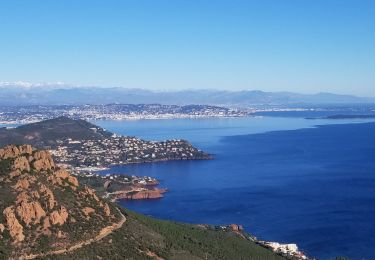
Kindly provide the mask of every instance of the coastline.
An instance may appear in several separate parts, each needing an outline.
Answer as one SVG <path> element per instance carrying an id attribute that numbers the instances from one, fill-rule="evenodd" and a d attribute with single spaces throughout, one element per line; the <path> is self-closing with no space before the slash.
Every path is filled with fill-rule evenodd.
<path id="1" fill-rule="evenodd" d="M 80 117 L 79 119 L 92 122 L 103 121 L 127 121 L 150 120 L 160 120 L 183 119 L 206 119 L 215 118 L 219 119 L 232 118 L 255 117 L 263 117 L 260 115 L 256 115 L 252 113 L 251 114 L 239 115 L 177 115 L 173 114 L 165 116 L 133 116 L 115 117 L 117 116 L 111 117 L 101 117 L 97 118 L 85 117 Z M 11 129 L 12 128 L 20 125 L 36 123 L 47 120 L 52 118 L 39 118 L 41 119 L 25 120 L 8 120 L 0 121 L 0 125 L 2 125 L 5 127 L 8 125 L 12 125 Z"/>

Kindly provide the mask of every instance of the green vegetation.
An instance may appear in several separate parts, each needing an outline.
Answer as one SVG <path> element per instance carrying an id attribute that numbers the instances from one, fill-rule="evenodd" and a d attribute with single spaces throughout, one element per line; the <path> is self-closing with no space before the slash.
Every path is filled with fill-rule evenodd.
<path id="1" fill-rule="evenodd" d="M 5 175 L 9 174 L 10 168 L 12 161 L 11 159 L 2 159 L 4 160 L 0 160 L 0 177 L 1 175 Z"/>
<path id="2" fill-rule="evenodd" d="M 10 144 L 29 144 L 40 148 L 57 145 L 55 140 L 71 138 L 77 140 L 86 140 L 84 139 L 98 140 L 109 137 L 113 134 L 103 129 L 83 120 L 73 120 L 66 117 L 58 117 L 58 118 L 30 124 L 23 125 L 12 129 L 0 128 L 0 146 L 4 146 Z M 94 131 L 91 129 L 97 129 Z"/>
<path id="3" fill-rule="evenodd" d="M 75 251 L 67 255 L 51 256 L 51 259 L 92 259 L 96 258 L 111 259 L 152 259 L 152 255 L 161 257 L 165 259 L 256 259 L 263 260 L 284 259 L 252 242 L 242 238 L 233 232 L 217 231 L 198 226 L 155 219 L 126 210 L 122 211 L 126 212 L 127 220 L 122 228 L 100 241 Z"/>

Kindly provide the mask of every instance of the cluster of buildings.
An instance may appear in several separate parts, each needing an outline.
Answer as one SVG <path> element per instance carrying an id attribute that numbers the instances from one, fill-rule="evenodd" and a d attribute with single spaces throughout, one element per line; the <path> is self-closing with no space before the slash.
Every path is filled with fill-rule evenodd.
<path id="1" fill-rule="evenodd" d="M 123 174 L 116 174 L 110 173 L 105 175 L 93 172 L 85 172 L 81 171 L 77 170 L 79 171 L 72 171 L 71 173 L 76 176 L 82 179 L 95 179 L 95 178 L 99 180 L 103 183 L 103 186 L 106 186 L 105 183 L 113 182 L 117 182 L 126 185 L 130 185 L 151 186 L 158 185 L 159 181 L 155 178 L 154 178 L 147 176 L 139 176 Z"/>
<path id="2" fill-rule="evenodd" d="M 57 146 L 51 152 L 59 163 L 69 164 L 75 167 L 84 167 L 82 168 L 92 167 L 97 168 L 115 165 L 123 165 L 132 163 L 153 162 L 157 161 L 176 160 L 210 159 L 209 155 L 194 147 L 185 140 L 170 140 L 159 142 L 151 141 L 147 141 L 134 137 L 119 136 L 113 135 L 112 137 L 93 140 L 73 140 L 69 138 L 65 140 L 57 140 Z"/>
<path id="3" fill-rule="evenodd" d="M 0 124 L 24 124 L 37 122 L 62 116 L 65 116 L 76 119 L 91 120 L 126 120 L 149 119 L 187 118 L 214 117 L 233 117 L 246 116 L 251 114 L 252 110 L 240 109 L 206 105 L 191 105 L 185 106 L 153 104 L 141 104 L 137 105 L 129 104 L 109 104 L 107 105 L 75 105 L 53 106 L 40 106 L 36 105 L 28 106 L 6 107 L 0 107 Z"/>

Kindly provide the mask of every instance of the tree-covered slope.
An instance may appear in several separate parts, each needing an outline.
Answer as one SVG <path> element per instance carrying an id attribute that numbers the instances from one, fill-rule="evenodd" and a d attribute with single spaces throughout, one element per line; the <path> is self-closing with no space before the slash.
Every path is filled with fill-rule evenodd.
<path id="1" fill-rule="evenodd" d="M 198 259 L 219 259 L 238 260 L 243 259 L 252 260 L 270 260 L 285 259 L 270 251 L 242 237 L 237 233 L 225 231 L 218 231 L 202 226 L 179 223 L 154 219 L 131 211 L 122 209 L 125 212 L 127 220 L 123 227 L 113 233 L 101 241 L 65 255 L 54 256 L 54 259 L 163 259 L 179 259 L 183 260 Z"/>

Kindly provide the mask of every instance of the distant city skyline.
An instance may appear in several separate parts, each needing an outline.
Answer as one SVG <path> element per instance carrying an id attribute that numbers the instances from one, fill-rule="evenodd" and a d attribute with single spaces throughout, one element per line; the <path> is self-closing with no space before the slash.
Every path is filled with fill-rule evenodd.
<path id="1" fill-rule="evenodd" d="M 368 0 L 317 0 L 313 1 L 279 0 L 174 1 L 162 0 L 114 1 L 85 0 L 79 1 L 15 1 L 5 0 L 0 2 L 0 30 L 2 38 L 0 42 L 0 82 L 29 82 L 33 84 L 48 82 L 61 82 L 72 85 L 135 88 L 174 91 L 190 89 L 241 90 L 259 90 L 271 92 L 287 91 L 305 94 L 324 92 L 362 96 L 375 96 L 375 2 Z"/>

